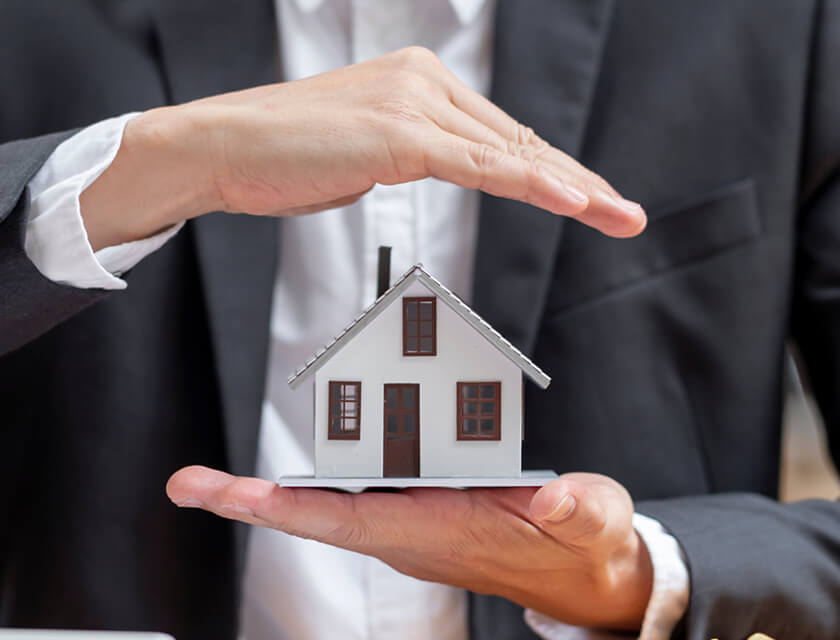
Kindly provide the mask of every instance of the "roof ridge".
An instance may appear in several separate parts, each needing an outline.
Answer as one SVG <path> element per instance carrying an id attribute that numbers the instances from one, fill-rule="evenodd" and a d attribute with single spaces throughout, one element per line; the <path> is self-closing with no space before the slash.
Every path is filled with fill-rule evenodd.
<path id="1" fill-rule="evenodd" d="M 414 274 L 429 288 L 433 290 L 438 289 L 444 300 L 452 309 L 495 347 L 507 355 L 519 368 L 542 388 L 546 388 L 550 382 L 550 378 L 534 363 L 469 306 L 466 302 L 426 270 L 422 263 L 418 262 L 411 267 L 380 296 L 353 319 L 353 321 L 315 353 L 304 365 L 289 377 L 287 383 L 295 389 L 311 368 L 342 340 L 352 338 L 348 334 L 358 327 L 357 332 L 366 326 L 359 324 L 379 306 L 390 302 L 390 298 L 395 297 L 398 289 L 407 287 L 406 281 Z"/>
<path id="2" fill-rule="evenodd" d="M 423 268 L 421 263 L 417 263 L 400 276 L 391 286 L 358 314 L 352 321 L 330 340 L 326 343 L 310 358 L 297 370 L 287 379 L 287 384 L 291 385 L 293 381 L 301 375 L 349 331 L 363 318 L 367 315 L 387 296 L 399 286 L 413 273 L 419 269 L 427 273 Z"/>
<path id="3" fill-rule="evenodd" d="M 533 361 L 507 339 L 488 322 L 467 304 L 462 298 L 452 291 L 427 271 L 421 267 L 420 271 L 447 294 L 447 296 L 459 304 L 468 315 L 473 318 L 490 333 L 496 339 L 517 356 L 523 360 L 535 370 L 544 376 L 547 380 L 544 388 L 548 386 L 550 379 Z M 533 374 L 529 372 L 530 377 L 540 384 Z"/>

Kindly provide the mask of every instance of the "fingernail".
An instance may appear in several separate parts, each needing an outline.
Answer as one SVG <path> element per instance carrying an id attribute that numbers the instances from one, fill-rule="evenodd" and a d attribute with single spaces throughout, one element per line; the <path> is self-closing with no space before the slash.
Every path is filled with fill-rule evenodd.
<path id="1" fill-rule="evenodd" d="M 203 503 L 195 498 L 191 497 L 187 497 L 180 500 L 174 502 L 178 507 L 189 508 L 199 508 L 203 507 Z"/>
<path id="2" fill-rule="evenodd" d="M 639 203 L 616 196 L 608 194 L 611 200 L 621 209 L 629 213 L 639 214 L 643 213 L 643 209 Z"/>
<path id="3" fill-rule="evenodd" d="M 222 509 L 226 511 L 240 515 L 245 515 L 252 516 L 254 515 L 253 511 L 249 508 L 243 505 L 235 504 L 228 505 L 223 505 Z"/>
<path id="4" fill-rule="evenodd" d="M 588 196 L 583 192 L 576 188 L 570 185 L 565 185 L 564 182 L 565 189 L 568 195 L 570 200 L 578 204 L 587 204 L 589 200 Z"/>
<path id="5" fill-rule="evenodd" d="M 570 494 L 566 494 L 557 504 L 554 509 L 541 518 L 545 520 L 556 522 L 562 521 L 572 513 L 576 506 L 576 499 Z"/>

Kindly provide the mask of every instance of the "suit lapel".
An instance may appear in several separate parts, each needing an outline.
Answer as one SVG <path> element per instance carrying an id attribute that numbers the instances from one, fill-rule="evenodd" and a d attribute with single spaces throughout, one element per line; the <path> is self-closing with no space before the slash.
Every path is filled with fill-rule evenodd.
<path id="1" fill-rule="evenodd" d="M 277 220 L 243 215 L 210 214 L 192 222 L 208 315 L 222 404 L 229 469 L 232 473 L 250 475 L 254 469 L 268 350 L 271 295 L 275 274 Z M 276 25 L 271 1 L 232 2 L 217 0 L 161 0 L 156 6 L 156 23 L 166 79 L 172 102 L 179 103 L 206 96 L 277 81 Z"/>
<path id="2" fill-rule="evenodd" d="M 529 126 L 550 143 L 575 157 L 579 156 L 612 10 L 612 0 L 532 0 L 526 3 L 501 0 L 497 7 L 491 100 L 520 121 Z M 482 195 L 473 297 L 476 310 L 506 337 L 527 353 L 532 353 L 565 218 L 549 215 L 525 204 Z"/>

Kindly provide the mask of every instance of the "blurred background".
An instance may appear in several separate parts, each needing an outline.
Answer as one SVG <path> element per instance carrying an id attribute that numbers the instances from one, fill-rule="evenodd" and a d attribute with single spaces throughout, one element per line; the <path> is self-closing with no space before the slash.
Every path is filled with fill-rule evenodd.
<path id="1" fill-rule="evenodd" d="M 783 501 L 792 501 L 817 497 L 832 499 L 840 498 L 840 479 L 831 462 L 828 454 L 823 424 L 817 408 L 807 388 L 807 384 L 797 374 L 792 357 L 790 361 L 784 416 L 783 429 L 780 496 Z"/>

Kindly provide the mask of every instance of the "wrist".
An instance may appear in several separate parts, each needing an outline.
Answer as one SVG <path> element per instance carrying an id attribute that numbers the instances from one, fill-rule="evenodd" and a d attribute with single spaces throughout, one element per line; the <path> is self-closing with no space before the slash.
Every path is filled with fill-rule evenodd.
<path id="1" fill-rule="evenodd" d="M 117 154 L 109 166 L 80 196 L 81 213 L 91 246 L 95 250 L 148 237 L 184 220 L 212 210 L 212 182 L 206 169 L 196 123 L 178 107 L 165 107 L 144 112 L 126 124 Z"/>

